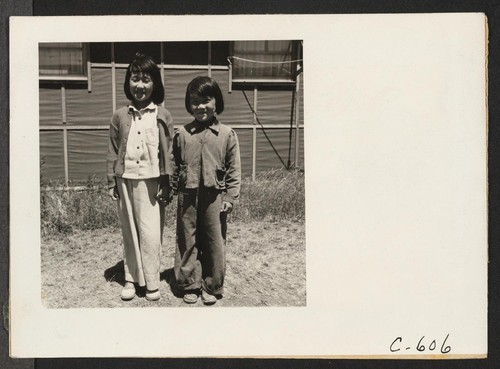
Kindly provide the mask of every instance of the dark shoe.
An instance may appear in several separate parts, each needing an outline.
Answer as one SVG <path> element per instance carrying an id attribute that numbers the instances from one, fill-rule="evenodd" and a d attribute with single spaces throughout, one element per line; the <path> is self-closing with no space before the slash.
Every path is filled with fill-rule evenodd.
<path id="1" fill-rule="evenodd" d="M 136 291 L 134 283 L 130 282 L 126 282 L 121 292 L 121 299 L 124 301 L 128 301 L 132 300 L 135 296 L 136 295 Z"/>
<path id="2" fill-rule="evenodd" d="M 193 291 L 189 291 L 184 294 L 183 299 L 184 302 L 189 304 L 193 304 L 197 302 L 199 294 L 197 292 Z"/>
<path id="3" fill-rule="evenodd" d="M 147 290 L 146 289 L 146 293 L 145 298 L 149 301 L 158 301 L 160 298 L 160 293 L 158 289 L 157 289 L 153 291 Z"/>
<path id="4" fill-rule="evenodd" d="M 202 300 L 205 305 L 212 305 L 216 303 L 217 301 L 217 297 L 213 295 L 210 294 L 204 290 L 202 290 Z"/>

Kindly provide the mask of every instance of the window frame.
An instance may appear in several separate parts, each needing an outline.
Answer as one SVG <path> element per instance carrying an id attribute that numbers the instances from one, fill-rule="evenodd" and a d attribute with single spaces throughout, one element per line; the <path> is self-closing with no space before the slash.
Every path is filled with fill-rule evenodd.
<path id="1" fill-rule="evenodd" d="M 90 53 L 90 48 L 89 43 L 81 42 L 82 48 L 82 67 L 83 73 L 78 75 L 74 75 L 58 74 L 57 73 L 51 74 L 40 74 L 40 60 L 38 60 L 39 80 L 41 82 L 80 82 L 89 83 L 89 75 Z M 38 47 L 38 51 L 40 54 L 40 50 L 44 44 L 52 44 L 50 43 L 39 43 Z M 61 48 L 65 48 L 62 45 Z"/>
<path id="2" fill-rule="evenodd" d="M 271 41 L 290 41 L 292 44 L 292 49 L 290 53 L 291 61 L 284 62 L 290 64 L 290 78 L 270 78 L 262 77 L 262 78 L 246 76 L 240 77 L 241 76 L 235 77 L 233 64 L 231 59 L 238 57 L 235 53 L 235 42 L 245 42 L 245 40 L 230 41 L 230 54 L 228 59 L 230 70 L 230 83 L 234 89 L 246 88 L 253 86 L 267 86 L 272 87 L 272 86 L 289 88 L 295 85 L 297 76 L 297 65 L 301 62 L 295 61 L 301 59 L 300 54 L 300 40 L 247 40 L 250 41 L 259 41 L 265 43 Z M 285 53 L 275 53 L 267 51 L 259 51 L 249 51 L 244 54 L 265 55 L 277 55 L 281 54 L 285 55 Z"/>

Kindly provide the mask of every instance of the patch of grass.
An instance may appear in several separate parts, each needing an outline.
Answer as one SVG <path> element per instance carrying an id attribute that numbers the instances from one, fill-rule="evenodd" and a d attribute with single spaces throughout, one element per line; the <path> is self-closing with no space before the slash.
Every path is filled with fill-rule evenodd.
<path id="1" fill-rule="evenodd" d="M 283 168 L 262 172 L 256 175 L 255 182 L 249 178 L 245 178 L 242 182 L 240 201 L 239 205 L 236 207 L 232 217 L 238 220 L 246 221 L 259 220 L 267 220 L 271 221 L 286 220 L 303 221 L 305 216 L 305 197 L 304 172 L 297 170 L 287 170 Z"/>
<path id="2" fill-rule="evenodd" d="M 105 181 L 96 177 L 90 177 L 84 189 L 64 189 L 60 182 L 42 183 L 40 196 L 41 206 L 41 231 L 42 237 L 70 234 L 77 230 L 93 230 L 118 227 L 118 219 L 116 203 L 109 198 Z M 254 181 L 246 177 L 242 182 L 240 202 L 228 221 L 273 221 L 282 220 L 303 221 L 305 213 L 304 175 L 303 171 L 278 169 L 259 173 Z M 165 221 L 167 225 L 175 223 L 176 198 L 172 203 L 166 207 Z"/>
<path id="3" fill-rule="evenodd" d="M 106 186 L 95 178 L 90 178 L 84 189 L 77 189 L 65 188 L 58 182 L 49 182 L 45 186 L 41 185 L 40 201 L 41 217 L 41 230 L 42 236 L 47 236 L 57 234 L 67 234 L 72 232 L 77 229 L 84 230 L 98 229 L 104 227 L 118 225 L 116 206 L 108 197 Z"/>

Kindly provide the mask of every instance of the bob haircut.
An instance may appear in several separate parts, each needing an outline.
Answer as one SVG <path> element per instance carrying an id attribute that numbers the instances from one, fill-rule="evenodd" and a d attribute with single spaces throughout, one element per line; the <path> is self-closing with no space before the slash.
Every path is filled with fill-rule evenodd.
<path id="1" fill-rule="evenodd" d="M 151 97 L 153 102 L 158 105 L 164 101 L 164 88 L 159 69 L 151 57 L 145 55 L 137 52 L 134 59 L 127 68 L 124 85 L 124 91 L 127 98 L 131 101 L 133 101 L 133 97 L 130 91 L 130 80 L 132 73 L 140 73 L 147 74 L 151 77 L 153 84 L 153 89 Z"/>
<path id="2" fill-rule="evenodd" d="M 185 107 L 188 113 L 192 114 L 191 106 L 190 102 L 192 96 L 209 97 L 214 97 L 216 104 L 215 110 L 218 115 L 224 111 L 224 102 L 221 90 L 216 80 L 206 76 L 198 76 L 193 79 L 189 84 L 186 90 L 185 101 Z"/>

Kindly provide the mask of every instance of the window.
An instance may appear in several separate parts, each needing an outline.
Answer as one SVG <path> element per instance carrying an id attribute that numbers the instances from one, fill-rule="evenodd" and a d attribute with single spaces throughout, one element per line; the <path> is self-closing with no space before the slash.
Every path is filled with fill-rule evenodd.
<path id="1" fill-rule="evenodd" d="M 247 83 L 254 84 L 258 83 L 271 84 L 282 83 L 286 84 L 294 83 L 297 70 L 297 61 L 301 57 L 300 52 L 299 41 L 285 40 L 281 41 L 235 41 L 231 43 L 231 54 L 230 58 L 232 73 L 231 77 L 233 83 Z"/>
<path id="2" fill-rule="evenodd" d="M 60 80 L 87 81 L 87 75 L 88 45 L 83 43 L 41 43 L 39 46 L 39 76 L 40 80 Z"/>

